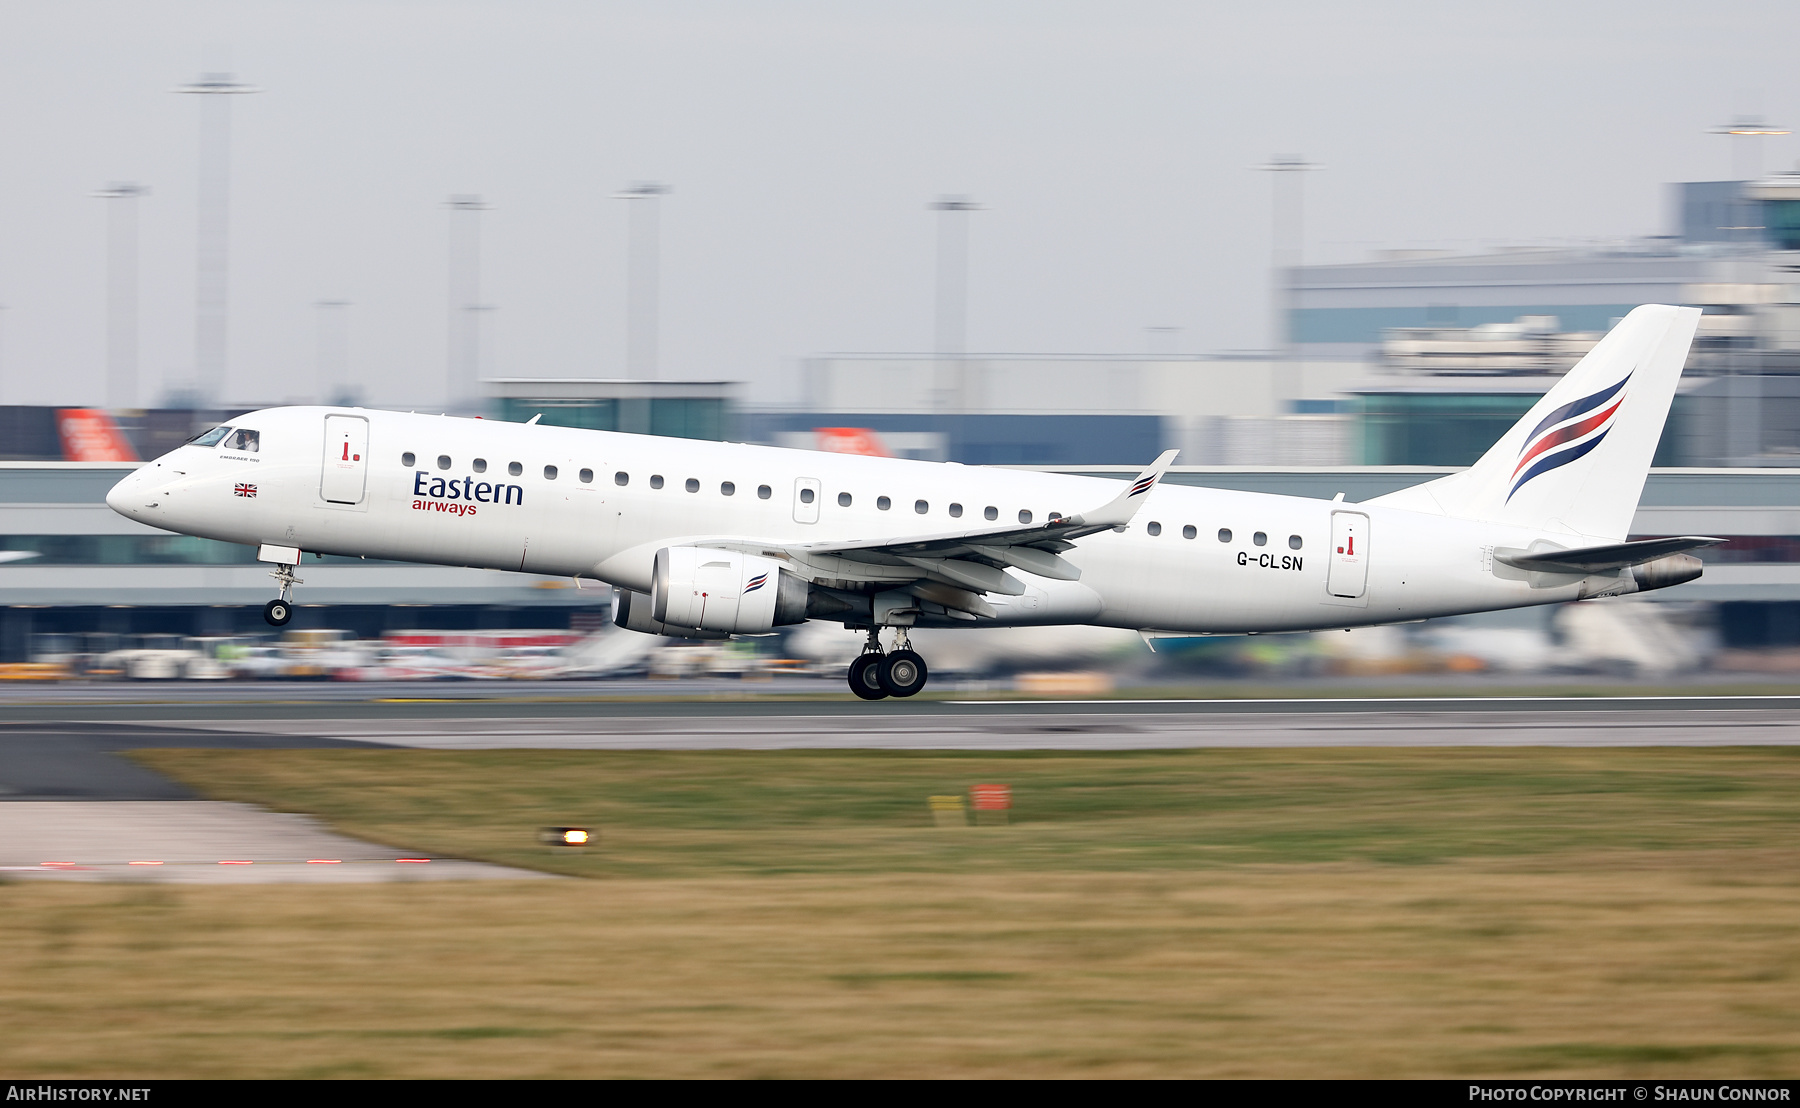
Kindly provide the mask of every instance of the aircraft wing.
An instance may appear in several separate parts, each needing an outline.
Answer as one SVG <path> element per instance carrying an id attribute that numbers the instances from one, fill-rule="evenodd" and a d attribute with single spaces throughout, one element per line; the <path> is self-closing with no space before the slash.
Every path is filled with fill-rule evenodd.
<path id="1" fill-rule="evenodd" d="M 1072 581 L 1080 578 L 1080 569 L 1058 556 L 1074 547 L 1076 539 L 1127 525 L 1180 452 L 1170 449 L 1141 473 L 1118 496 L 1096 508 L 1070 516 L 1053 516 L 1042 523 L 1003 525 L 979 529 L 914 536 L 792 544 L 784 548 L 791 556 L 814 564 L 827 563 L 834 574 L 859 577 L 857 566 L 866 567 L 866 581 L 896 586 L 923 578 L 972 594 L 996 592 L 1008 595 L 1022 595 L 1025 586 L 1005 570 L 1013 567 L 1047 578 Z M 977 601 L 962 610 L 980 611 L 988 606 Z"/>

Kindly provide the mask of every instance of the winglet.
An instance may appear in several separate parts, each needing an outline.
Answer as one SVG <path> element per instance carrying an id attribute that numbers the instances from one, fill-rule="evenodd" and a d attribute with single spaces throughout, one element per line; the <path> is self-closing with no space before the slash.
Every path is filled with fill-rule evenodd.
<path id="1" fill-rule="evenodd" d="M 1151 490 L 1171 466 L 1180 452 L 1176 448 L 1165 452 L 1149 467 L 1137 476 L 1124 492 L 1097 510 L 1074 517 L 1069 522 L 1087 526 L 1112 527 L 1129 523 Z"/>

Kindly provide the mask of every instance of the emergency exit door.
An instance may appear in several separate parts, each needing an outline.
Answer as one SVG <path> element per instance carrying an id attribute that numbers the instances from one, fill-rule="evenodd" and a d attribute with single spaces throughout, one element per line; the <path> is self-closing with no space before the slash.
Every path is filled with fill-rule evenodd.
<path id="1" fill-rule="evenodd" d="M 1332 541 L 1328 573 L 1328 593 L 1335 597 L 1358 598 L 1365 594 L 1368 568 L 1367 551 L 1369 519 L 1364 513 L 1339 511 L 1332 513 Z"/>
<path id="2" fill-rule="evenodd" d="M 356 505 L 362 503 L 365 494 L 367 463 L 368 422 L 364 417 L 329 415 L 325 419 L 325 436 L 321 491 L 322 498 L 329 503 Z"/>

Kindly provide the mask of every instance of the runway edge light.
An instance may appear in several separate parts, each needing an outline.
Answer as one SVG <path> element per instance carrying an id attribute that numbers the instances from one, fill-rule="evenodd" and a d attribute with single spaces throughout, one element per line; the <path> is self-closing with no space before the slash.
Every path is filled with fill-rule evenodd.
<path id="1" fill-rule="evenodd" d="M 549 827 L 542 830 L 539 836 L 541 842 L 556 847 L 584 847 L 591 844 L 598 837 L 591 829 L 582 827 Z"/>

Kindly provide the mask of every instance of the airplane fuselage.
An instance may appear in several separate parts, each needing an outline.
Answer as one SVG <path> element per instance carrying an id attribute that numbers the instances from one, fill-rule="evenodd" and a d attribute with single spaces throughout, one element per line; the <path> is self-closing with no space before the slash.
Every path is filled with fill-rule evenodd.
<path id="1" fill-rule="evenodd" d="M 721 544 L 782 559 L 799 576 L 824 586 L 839 580 L 831 555 L 794 559 L 793 547 L 823 542 L 938 535 L 1072 515 L 1113 499 L 1121 485 L 1105 479 L 372 410 L 299 407 L 262 410 L 232 422 L 256 436 L 183 447 L 144 466 L 108 497 L 118 511 L 156 527 L 230 542 L 279 545 L 312 552 L 587 578 L 648 594 L 658 549 Z M 1079 570 L 1079 580 L 1057 580 L 1014 568 L 1023 595 L 987 595 L 995 614 L 981 623 L 1086 624 L 1195 633 L 1299 631 L 1404 621 L 1635 591 L 1628 574 L 1526 574 L 1495 565 L 1494 549 L 1528 549 L 1545 538 L 1567 548 L 1582 538 L 1387 507 L 1165 484 L 1155 486 L 1128 525 L 1083 538 L 1060 557 Z M 926 614 L 916 624 L 963 625 L 970 617 Z"/>

